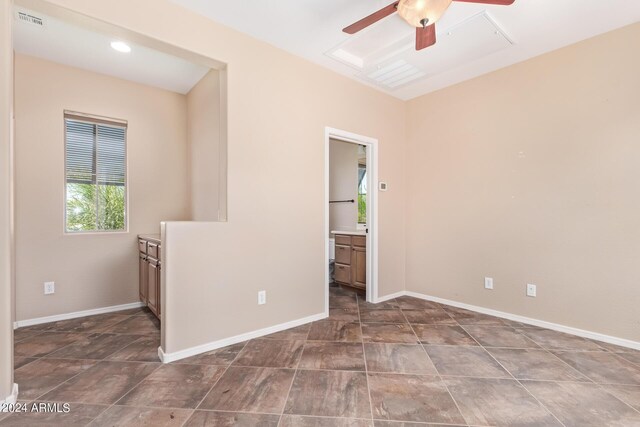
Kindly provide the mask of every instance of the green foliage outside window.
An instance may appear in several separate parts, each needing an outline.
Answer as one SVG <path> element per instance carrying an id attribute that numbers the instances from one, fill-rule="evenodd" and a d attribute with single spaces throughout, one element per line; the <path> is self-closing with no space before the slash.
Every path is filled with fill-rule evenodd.
<path id="1" fill-rule="evenodd" d="M 125 186 L 67 183 L 67 231 L 71 232 L 86 231 L 121 231 L 125 230 Z"/>

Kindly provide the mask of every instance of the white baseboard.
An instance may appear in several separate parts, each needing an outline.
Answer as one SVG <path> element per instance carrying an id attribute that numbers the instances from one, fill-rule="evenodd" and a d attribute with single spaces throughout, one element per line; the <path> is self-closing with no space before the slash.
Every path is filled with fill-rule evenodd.
<path id="1" fill-rule="evenodd" d="M 12 392 L 11 395 L 7 396 L 1 403 L 3 403 L 7 405 L 11 405 L 16 403 L 18 398 L 18 384 L 14 383 L 12 388 Z M 3 408 L 7 408 L 4 406 L 3 404 Z"/>
<path id="2" fill-rule="evenodd" d="M 400 297 L 406 295 L 406 291 L 400 291 L 395 293 L 386 295 L 381 297 L 378 297 L 375 303 L 379 303 L 383 302 Z"/>
<path id="3" fill-rule="evenodd" d="M 158 354 L 162 363 L 169 363 L 227 346 L 252 339 L 278 332 L 315 321 L 323 319 L 328 316 L 323 312 L 318 314 L 265 328 L 211 342 L 171 353 L 165 353 L 161 347 L 158 348 Z"/>
<path id="4" fill-rule="evenodd" d="M 427 295 L 410 291 L 404 291 L 405 295 L 426 300 L 440 303 L 480 313 L 502 318 L 526 324 L 540 327 L 565 333 L 612 344 L 637 350 L 640 350 L 640 342 L 630 340 L 607 335 L 572 327 L 513 314 L 468 304 Z"/>
<path id="5" fill-rule="evenodd" d="M 131 303 L 99 308 L 81 311 L 63 314 L 30 319 L 25 320 L 21 320 L 14 322 L 14 329 L 29 326 L 58 321 L 100 314 L 115 312 L 145 306 L 142 302 Z"/>

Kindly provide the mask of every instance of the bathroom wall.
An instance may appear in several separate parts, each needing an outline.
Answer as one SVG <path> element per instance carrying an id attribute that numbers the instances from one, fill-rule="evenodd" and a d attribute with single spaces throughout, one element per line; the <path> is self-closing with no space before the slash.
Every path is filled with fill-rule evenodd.
<path id="1" fill-rule="evenodd" d="M 329 205 L 329 231 L 336 230 L 346 230 L 353 229 L 357 226 L 358 214 L 357 196 L 358 176 L 358 145 L 356 144 L 330 139 L 329 162 L 329 197 L 331 201 L 344 200 L 354 200 L 357 202 L 351 203 L 333 203 Z"/>

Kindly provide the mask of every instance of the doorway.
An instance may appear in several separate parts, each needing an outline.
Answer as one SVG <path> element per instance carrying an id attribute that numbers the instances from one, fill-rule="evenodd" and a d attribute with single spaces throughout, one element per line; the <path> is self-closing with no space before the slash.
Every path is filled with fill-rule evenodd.
<path id="1" fill-rule="evenodd" d="M 366 301 L 374 303 L 378 301 L 378 257 L 377 234 L 378 229 L 377 214 L 377 187 L 378 143 L 377 139 L 327 127 L 325 131 L 325 265 L 325 314 L 329 314 L 329 289 L 334 279 L 340 285 L 348 288 L 359 289 L 366 294 Z M 332 146 L 341 150 L 340 154 L 334 153 L 333 160 L 344 153 L 349 157 L 349 170 L 345 173 L 346 191 L 336 193 L 336 185 L 331 179 L 331 175 L 336 172 L 332 166 Z M 334 266 L 332 274 L 330 266 Z"/>

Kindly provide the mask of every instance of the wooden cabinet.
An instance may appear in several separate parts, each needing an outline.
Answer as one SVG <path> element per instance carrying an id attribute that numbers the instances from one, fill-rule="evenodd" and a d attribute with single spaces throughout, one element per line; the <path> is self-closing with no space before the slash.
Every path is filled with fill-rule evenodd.
<path id="1" fill-rule="evenodd" d="M 161 314 L 161 251 L 161 246 L 159 238 L 151 237 L 139 236 L 138 240 L 139 258 L 139 291 L 140 299 L 159 319 Z"/>
<path id="2" fill-rule="evenodd" d="M 366 274 L 367 270 L 366 265 L 366 236 L 354 235 L 347 235 L 335 234 L 335 282 L 341 285 L 352 287 L 361 290 L 366 290 Z"/>

